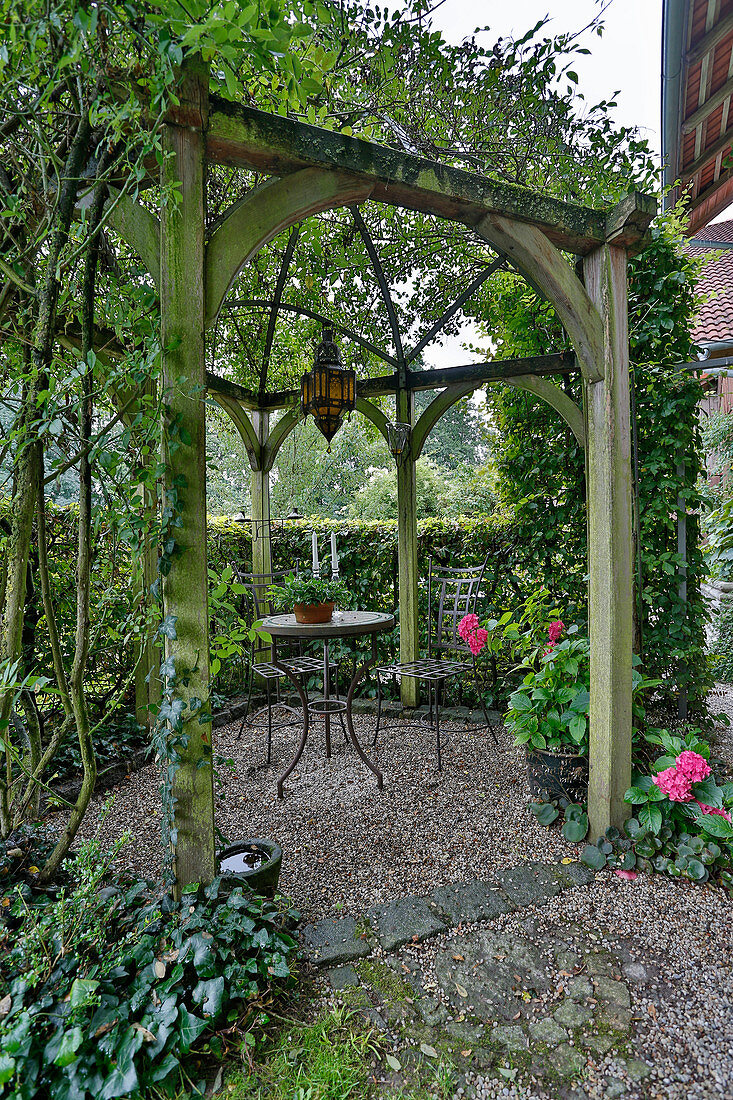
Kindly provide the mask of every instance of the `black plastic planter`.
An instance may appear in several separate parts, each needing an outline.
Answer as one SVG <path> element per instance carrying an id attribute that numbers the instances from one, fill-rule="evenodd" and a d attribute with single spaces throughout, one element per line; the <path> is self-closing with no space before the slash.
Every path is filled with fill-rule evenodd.
<path id="1" fill-rule="evenodd" d="M 538 749 L 527 749 L 527 770 L 530 793 L 534 801 L 546 802 L 558 799 L 565 799 L 571 803 L 583 803 L 587 802 L 588 778 L 588 759 L 586 755 L 567 753 L 556 753 Z"/>
<path id="2" fill-rule="evenodd" d="M 222 849 L 218 854 L 218 866 L 222 881 L 222 888 L 225 893 L 237 886 L 247 886 L 257 893 L 269 898 L 274 896 L 279 880 L 283 853 L 281 847 L 273 841 L 259 838 L 245 840 Z M 243 866 L 245 857 L 257 853 L 265 857 L 259 866 L 250 869 Z"/>

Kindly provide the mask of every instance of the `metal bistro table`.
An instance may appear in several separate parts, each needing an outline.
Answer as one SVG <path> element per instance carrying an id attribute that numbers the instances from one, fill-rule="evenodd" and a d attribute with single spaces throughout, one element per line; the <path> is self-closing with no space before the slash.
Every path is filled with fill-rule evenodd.
<path id="1" fill-rule="evenodd" d="M 308 738 L 310 713 L 324 716 L 326 739 L 326 757 L 331 758 L 330 720 L 333 715 L 344 714 L 349 738 L 360 758 L 376 776 L 378 789 L 383 788 L 383 775 L 364 752 L 354 732 L 352 713 L 353 696 L 358 683 L 377 660 L 376 635 L 395 629 L 395 619 L 392 614 L 367 611 L 345 611 L 327 623 L 311 624 L 298 623 L 293 614 L 283 614 L 266 617 L 260 627 L 272 637 L 272 663 L 286 674 L 297 690 L 303 710 L 303 732 L 293 759 L 278 781 L 277 787 L 278 797 L 282 799 L 284 782 L 296 766 L 304 750 Z M 278 638 L 297 638 L 304 641 L 322 640 L 323 644 L 323 669 L 324 685 L 323 696 L 310 702 L 298 678 L 277 661 L 277 642 Z M 355 668 L 345 701 L 330 696 L 330 676 L 329 645 L 332 639 L 346 639 L 371 635 L 372 641 L 371 657 Z"/>

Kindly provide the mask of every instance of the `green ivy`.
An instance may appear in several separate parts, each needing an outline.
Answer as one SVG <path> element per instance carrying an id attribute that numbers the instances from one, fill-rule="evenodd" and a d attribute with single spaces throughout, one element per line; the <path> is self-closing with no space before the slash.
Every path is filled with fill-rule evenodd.
<path id="1" fill-rule="evenodd" d="M 222 1057 L 227 1034 L 274 985 L 290 978 L 290 958 L 296 944 L 284 926 L 297 915 L 240 887 L 220 897 L 220 879 L 207 888 L 185 894 L 180 904 L 154 894 L 152 885 L 141 881 L 125 889 L 109 881 L 110 858 L 92 841 L 65 868 L 66 886 L 54 893 L 40 893 L 23 884 L 8 892 L 0 933 L 0 998 L 5 1012 L 0 1021 L 0 1093 L 22 1100 L 67 1100 L 90 1095 L 102 1100 L 123 1097 L 140 1100 L 145 1096 L 203 1095 L 205 1084 L 193 1056 L 210 1053 Z"/>
<path id="2" fill-rule="evenodd" d="M 663 680 L 662 691 L 671 700 L 684 688 L 693 706 L 702 702 L 711 684 L 705 649 L 706 608 L 699 586 L 706 573 L 697 515 L 701 507 L 701 444 L 696 410 L 703 391 L 695 375 L 677 366 L 696 357 L 690 331 L 696 310 L 695 289 L 700 263 L 680 250 L 681 222 L 673 213 L 653 227 L 649 247 L 629 264 L 629 324 L 638 431 L 639 542 L 642 578 L 640 609 L 644 671 L 648 676 Z M 567 617 L 582 623 L 587 618 L 585 477 L 583 452 L 564 421 L 544 403 L 524 393 L 498 387 L 490 392 L 497 426 L 498 494 L 537 572 L 554 579 L 560 574 L 569 597 Z M 484 320 L 495 335 L 499 356 L 542 354 L 569 345 L 555 312 L 514 276 L 504 274 L 493 311 Z M 677 520 L 681 506 L 687 511 L 687 553 L 684 559 L 677 549 Z M 565 380 L 562 386 L 577 402 L 583 402 L 580 382 Z M 687 596 L 681 596 L 679 569 L 686 567 Z"/>

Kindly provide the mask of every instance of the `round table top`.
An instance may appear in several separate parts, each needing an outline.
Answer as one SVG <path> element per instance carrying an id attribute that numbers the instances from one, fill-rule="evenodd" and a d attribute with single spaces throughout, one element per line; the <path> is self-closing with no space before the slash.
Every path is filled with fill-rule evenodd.
<path id="1" fill-rule="evenodd" d="M 297 623 L 294 614 L 282 614 L 265 617 L 260 628 L 275 637 L 325 638 L 367 635 L 392 630 L 395 626 L 395 618 L 393 614 L 370 611 L 357 610 L 343 612 L 329 622 L 312 624 Z"/>

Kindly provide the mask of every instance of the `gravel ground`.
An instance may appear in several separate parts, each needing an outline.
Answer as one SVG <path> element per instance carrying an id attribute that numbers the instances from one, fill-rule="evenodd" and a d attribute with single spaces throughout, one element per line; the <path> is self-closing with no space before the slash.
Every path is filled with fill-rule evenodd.
<path id="1" fill-rule="evenodd" d="M 265 745 L 262 731 L 248 731 L 237 741 L 238 725 L 216 731 L 216 751 L 234 764 L 219 767 L 217 825 L 230 841 L 262 835 L 276 839 L 285 849 L 281 885 L 308 920 L 350 911 L 357 916 L 375 903 L 410 893 L 425 894 L 440 884 L 487 876 L 525 860 L 552 860 L 579 853 L 580 847 L 567 845 L 557 829 L 541 829 L 527 809 L 528 794 L 522 755 L 502 732 L 498 748 L 489 736 L 472 734 L 459 724 L 452 727 L 442 775 L 436 772 L 430 734 L 406 728 L 388 731 L 372 754 L 385 776 L 383 792 L 335 726 L 333 759 L 325 761 L 322 727 L 317 724 L 301 761 L 287 782 L 285 800 L 276 799 L 276 782 L 296 747 L 294 730 L 275 733 L 274 767 L 262 767 Z M 528 918 L 536 928 L 575 924 L 598 931 L 611 943 L 623 940 L 632 959 L 653 964 L 658 981 L 634 990 L 635 1055 L 653 1066 L 652 1076 L 642 1085 L 629 1081 L 622 1064 L 601 1058 L 581 1087 L 591 1100 L 614 1095 L 641 1096 L 661 1100 L 733 1100 L 733 906 L 719 890 L 643 875 L 630 884 L 605 871 L 589 886 L 566 892 L 545 907 L 500 917 L 491 927 L 526 933 Z M 119 864 L 146 876 L 156 875 L 159 858 L 159 779 L 156 767 L 148 767 L 115 789 L 115 808 L 100 827 L 107 843 L 128 829 L 133 837 L 121 852 Z M 545 1092 L 476 1080 L 480 1096 L 556 1100 Z M 733 768 L 733 728 L 718 727 L 714 751 Z M 733 715 L 733 688 L 719 685 L 711 699 L 711 709 Z M 363 746 L 368 747 L 374 718 L 358 717 L 354 723 Z M 441 940 L 414 949 L 428 968 Z M 96 829 L 97 812 L 108 796 L 93 805 L 84 828 L 87 835 Z M 607 1091 L 609 1079 L 617 1081 L 616 1091 Z"/>
<path id="2" fill-rule="evenodd" d="M 504 732 L 497 747 L 489 734 L 472 734 L 460 723 L 446 729 L 451 738 L 443 757 L 444 772 L 437 773 L 430 734 L 414 728 L 393 729 L 380 736 L 381 745 L 372 752 L 369 746 L 374 717 L 354 717 L 356 733 L 384 774 L 384 790 L 378 792 L 375 778 L 344 741 L 338 722 L 332 732 L 333 754 L 330 762 L 325 759 L 322 725 L 316 724 L 299 764 L 286 783 L 284 800 L 277 799 L 276 782 L 295 750 L 295 730 L 274 733 L 273 767 L 264 768 L 265 740 L 262 731 L 245 730 L 241 740 L 237 740 L 238 724 L 215 731 L 215 751 L 234 762 L 232 767 L 219 767 L 217 826 L 230 841 L 261 836 L 274 839 L 285 849 L 280 886 L 308 919 L 362 909 L 405 893 L 425 893 L 440 884 L 485 876 L 525 860 L 563 858 L 569 849 L 557 830 L 544 830 L 527 809 L 528 793 L 521 751 L 513 747 Z M 154 766 L 126 779 L 114 792 L 115 808 L 102 825 L 102 837 L 108 841 L 129 829 L 133 838 L 123 850 L 119 864 L 149 877 L 158 870 L 159 778 Z M 85 827 L 90 832 L 97 814 L 92 806 Z"/>
<path id="3" fill-rule="evenodd" d="M 653 1100 L 729 1100 L 733 1095 L 733 935 L 731 929 L 732 905 L 721 891 L 646 875 L 627 883 L 604 871 L 592 885 L 571 890 L 557 897 L 549 904 L 500 917 L 491 923 L 492 931 L 537 936 L 539 942 L 577 927 L 597 938 L 596 945 L 616 952 L 621 944 L 630 964 L 639 963 L 654 979 L 635 984 L 633 964 L 624 966 L 624 973 L 631 988 L 634 1023 L 632 1044 L 634 1056 L 652 1067 L 651 1076 L 641 1084 L 631 1080 L 622 1061 L 612 1054 L 596 1059 L 580 1086 L 590 1100 L 612 1095 Z M 472 1079 L 480 1098 L 509 1097 L 524 1100 L 557 1100 L 545 1091 L 498 1084 L 495 1079 Z M 418 960 L 429 984 L 433 960 L 447 937 L 440 937 L 404 951 Z M 475 926 L 467 925 L 458 934 L 470 935 Z M 623 1084 L 614 1092 L 611 1081 Z"/>

